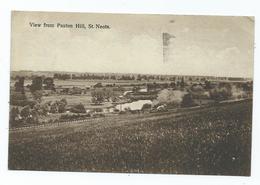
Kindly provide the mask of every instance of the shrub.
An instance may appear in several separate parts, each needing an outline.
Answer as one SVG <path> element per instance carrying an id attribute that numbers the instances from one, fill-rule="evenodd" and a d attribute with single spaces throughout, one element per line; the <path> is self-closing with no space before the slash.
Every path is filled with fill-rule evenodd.
<path id="1" fill-rule="evenodd" d="M 226 100 L 232 96 L 231 88 L 223 86 L 220 86 L 215 88 L 211 90 L 210 91 L 210 96 L 213 100 L 218 101 Z"/>
<path id="2" fill-rule="evenodd" d="M 190 94 L 185 94 L 182 100 L 181 106 L 184 107 L 190 107 L 195 105 L 192 95 L 189 93 Z"/>
<path id="3" fill-rule="evenodd" d="M 80 103 L 81 104 L 78 104 L 72 107 L 70 111 L 73 113 L 86 113 L 86 111 L 84 105 Z"/>

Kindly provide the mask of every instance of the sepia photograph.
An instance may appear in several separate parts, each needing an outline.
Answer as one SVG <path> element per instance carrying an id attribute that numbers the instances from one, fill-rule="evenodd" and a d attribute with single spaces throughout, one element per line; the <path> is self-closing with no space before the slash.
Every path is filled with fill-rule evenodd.
<path id="1" fill-rule="evenodd" d="M 229 16 L 149 14 L 76 13 L 62 12 L 11 11 L 11 46 L 9 128 L 8 169 L 13 170 L 123 173 L 166 174 L 245 176 L 251 176 L 251 155 L 254 59 L 254 17 L 246 16 Z"/>

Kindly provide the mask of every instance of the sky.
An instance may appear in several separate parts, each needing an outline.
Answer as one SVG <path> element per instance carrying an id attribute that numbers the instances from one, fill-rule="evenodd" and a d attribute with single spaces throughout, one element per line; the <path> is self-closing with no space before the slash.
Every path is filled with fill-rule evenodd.
<path id="1" fill-rule="evenodd" d="M 182 75 L 222 76 L 233 77 L 253 77 L 254 45 L 254 18 L 250 17 L 232 16 L 195 16 L 128 14 L 59 13 L 41 12 L 12 12 L 12 19 L 11 58 L 11 70 L 56 71 L 85 72 L 97 72 L 159 74 Z M 96 24 L 109 25 L 110 29 L 79 29 L 75 28 L 76 23 L 85 24 Z M 163 58 L 163 48 L 162 33 L 168 33 L 174 36 L 169 42 L 167 50 L 167 58 Z M 31 27 L 29 23 L 44 23 L 55 24 L 55 28 Z M 72 24 L 74 28 L 56 28 L 57 23 L 66 24 Z"/>

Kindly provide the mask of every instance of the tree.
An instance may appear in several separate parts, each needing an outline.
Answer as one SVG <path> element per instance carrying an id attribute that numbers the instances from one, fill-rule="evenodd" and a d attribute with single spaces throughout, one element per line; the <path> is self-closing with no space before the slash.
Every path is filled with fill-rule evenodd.
<path id="1" fill-rule="evenodd" d="M 55 102 L 53 102 L 50 107 L 50 113 L 57 113 L 58 111 L 58 105 L 57 101 Z"/>
<path id="2" fill-rule="evenodd" d="M 49 107 L 48 103 L 44 103 L 46 104 L 41 105 L 41 114 L 45 116 L 47 115 L 49 111 Z"/>
<path id="3" fill-rule="evenodd" d="M 194 92 L 204 92 L 204 87 L 203 89 L 202 85 L 198 84 L 194 84 L 193 86 L 192 84 L 191 90 Z"/>
<path id="4" fill-rule="evenodd" d="M 24 93 L 13 91 L 11 91 L 10 96 L 10 103 L 11 105 L 20 106 L 24 106 L 28 104 L 28 101 Z"/>
<path id="5" fill-rule="evenodd" d="M 16 82 L 15 83 L 15 91 L 19 92 L 24 93 L 24 82 L 25 78 L 23 77 L 18 77 L 18 81 Z"/>
<path id="6" fill-rule="evenodd" d="M 243 83 L 241 86 L 244 92 L 245 91 L 252 91 L 253 89 L 253 85 L 249 82 L 245 82 L 247 83 Z"/>
<path id="7" fill-rule="evenodd" d="M 105 98 L 108 102 L 110 99 L 111 97 L 112 99 L 115 95 L 113 90 L 109 89 L 103 89 L 104 95 L 104 100 Z"/>
<path id="8" fill-rule="evenodd" d="M 18 107 L 13 107 L 12 109 L 11 107 L 10 116 L 10 123 L 11 125 L 15 124 L 19 116 L 19 111 Z"/>
<path id="9" fill-rule="evenodd" d="M 36 122 L 38 122 L 38 117 L 40 113 L 39 114 L 39 110 L 33 109 L 31 110 L 31 114 L 30 118 L 31 116 L 31 121 L 35 123 Z"/>
<path id="10" fill-rule="evenodd" d="M 45 87 L 44 88 L 48 90 L 54 90 L 54 85 L 55 87 L 54 83 L 54 79 L 50 77 L 46 78 L 43 80 L 43 85 L 45 85 Z"/>
<path id="11" fill-rule="evenodd" d="M 185 84 L 183 76 L 180 83 L 180 87 L 183 88 L 185 87 Z"/>
<path id="12" fill-rule="evenodd" d="M 49 105 L 47 103 L 41 104 L 39 102 L 37 103 L 33 106 L 32 110 L 32 112 L 33 110 L 35 115 L 37 112 L 37 116 L 40 115 L 46 116 L 49 111 Z"/>
<path id="13" fill-rule="evenodd" d="M 184 92 L 183 92 L 179 90 L 171 90 L 165 89 L 161 91 L 158 94 L 157 101 L 158 99 L 159 104 L 178 105 L 180 105 L 180 104 L 184 95 Z"/>
<path id="14" fill-rule="evenodd" d="M 212 89 L 212 86 L 210 81 L 206 80 L 205 83 L 205 89 L 208 90 Z"/>
<path id="15" fill-rule="evenodd" d="M 61 99 L 58 103 L 58 112 L 61 113 L 65 112 L 66 111 L 67 101 L 64 97 L 63 99 Z"/>
<path id="16" fill-rule="evenodd" d="M 232 96 L 232 94 L 231 87 L 227 86 L 225 86 L 221 85 L 211 90 L 210 91 L 210 96 L 213 100 L 218 101 L 226 100 Z"/>
<path id="17" fill-rule="evenodd" d="M 62 113 L 66 111 L 67 101 L 65 98 L 63 98 L 59 101 L 56 101 L 51 104 L 50 105 L 49 112 L 52 113 Z"/>
<path id="18" fill-rule="evenodd" d="M 190 107 L 195 105 L 192 95 L 189 93 L 184 95 L 181 103 L 182 107 Z"/>
<path id="19" fill-rule="evenodd" d="M 36 76 L 38 77 L 34 77 L 32 81 L 31 87 L 30 87 L 32 92 L 34 92 L 38 90 L 42 90 L 42 86 L 43 82 L 42 77 Z"/>
<path id="20" fill-rule="evenodd" d="M 138 74 L 136 78 L 137 81 L 141 81 L 141 79 L 142 79 L 140 74 Z"/>
<path id="21" fill-rule="evenodd" d="M 64 98 L 63 98 L 59 101 L 67 105 L 67 100 Z"/>
<path id="22" fill-rule="evenodd" d="M 92 91 L 91 93 L 92 99 L 91 99 L 93 103 L 98 104 L 102 103 L 105 97 L 105 94 L 103 90 L 95 89 L 97 90 Z"/>
<path id="23" fill-rule="evenodd" d="M 171 82 L 170 85 L 171 88 L 175 88 L 176 87 L 176 83 L 175 82 Z"/>
<path id="24" fill-rule="evenodd" d="M 41 97 L 42 99 L 43 94 L 41 90 L 35 90 L 37 91 L 33 91 L 32 93 L 34 100 L 39 101 L 37 102 L 41 102 Z"/>
<path id="25" fill-rule="evenodd" d="M 20 113 L 21 117 L 25 119 L 29 117 L 30 115 L 30 106 L 28 105 L 22 108 Z"/>

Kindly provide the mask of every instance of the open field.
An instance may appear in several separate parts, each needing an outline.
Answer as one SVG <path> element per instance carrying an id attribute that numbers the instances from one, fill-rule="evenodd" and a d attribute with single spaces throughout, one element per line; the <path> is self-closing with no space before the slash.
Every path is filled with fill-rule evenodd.
<path id="1" fill-rule="evenodd" d="M 89 95 L 53 95 L 49 96 L 44 96 L 43 95 L 42 100 L 45 104 L 45 102 L 52 101 L 52 102 L 58 100 L 62 100 L 60 99 L 65 98 L 68 103 L 68 105 L 72 105 L 81 103 L 85 105 L 91 104 L 91 96 Z"/>
<path id="2" fill-rule="evenodd" d="M 115 117 L 107 117 L 90 120 L 83 123 L 77 123 L 68 125 L 64 124 L 60 126 L 29 129 L 10 132 L 9 155 L 9 169 L 16 170 L 20 169 L 27 170 L 44 170 L 77 171 L 120 172 L 166 173 L 193 174 L 250 175 L 252 104 L 251 100 L 242 102 L 226 104 L 199 110 L 190 111 L 187 113 L 178 114 L 174 113 L 123 115 Z"/>
<path id="3" fill-rule="evenodd" d="M 63 98 L 67 100 L 68 106 L 71 106 L 76 105 L 82 103 L 86 109 L 104 108 L 112 107 L 114 105 L 110 102 L 103 102 L 103 103 L 98 105 L 94 105 L 91 100 L 91 98 L 92 98 L 90 94 L 78 95 L 69 95 L 61 94 L 63 95 L 58 95 L 44 96 L 42 97 L 42 101 L 43 103 L 50 102 L 48 101 L 54 102 L 58 100 L 61 100 Z"/>
<path id="4" fill-rule="evenodd" d="M 121 85 L 128 85 L 129 87 L 129 84 L 141 84 L 149 82 L 150 81 L 146 81 L 128 80 L 78 80 L 74 79 L 70 80 L 61 80 L 55 79 L 55 82 L 54 82 L 56 86 L 69 86 L 82 87 L 82 88 L 86 87 L 90 87 L 98 83 L 103 83 L 101 84 L 105 86 L 108 85 L 114 85 L 112 84 Z M 25 80 L 24 83 L 25 87 L 27 85 L 30 85 L 32 82 L 32 80 Z M 152 82 L 162 83 L 171 82 L 169 81 L 158 81 L 154 80 Z M 15 82 L 15 80 L 11 80 L 10 85 L 10 86 L 14 86 Z"/>
<path id="5" fill-rule="evenodd" d="M 80 103 L 82 103 L 86 109 L 103 108 L 111 107 L 112 105 L 112 103 L 110 102 L 104 102 L 100 105 L 93 105 L 91 100 L 91 96 L 89 95 L 54 95 L 50 96 L 46 96 L 42 97 L 42 102 L 44 103 L 50 101 L 55 102 L 53 101 L 60 100 L 63 98 L 65 98 L 68 103 L 68 106 L 71 106 L 76 105 Z"/>

